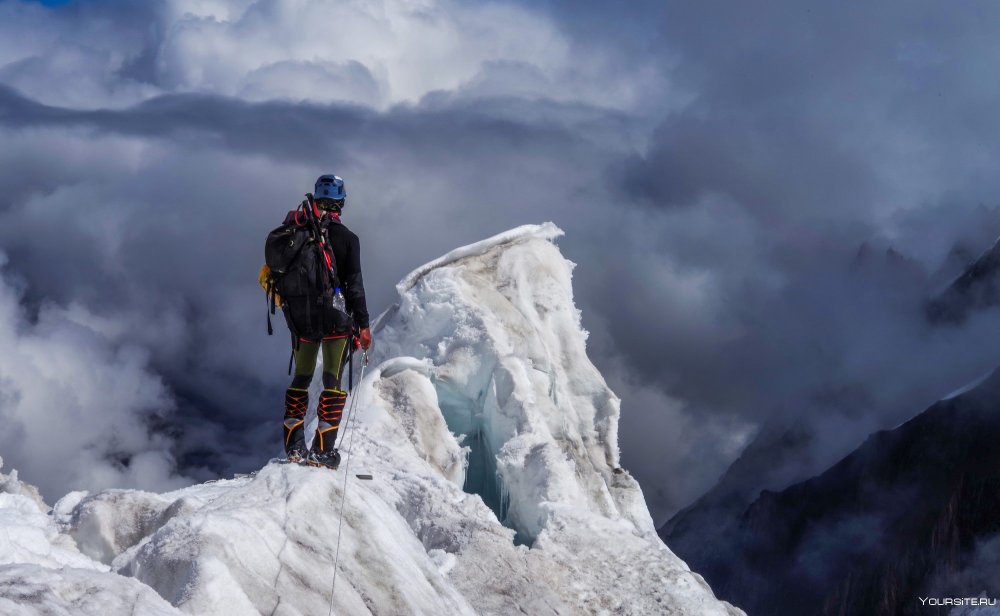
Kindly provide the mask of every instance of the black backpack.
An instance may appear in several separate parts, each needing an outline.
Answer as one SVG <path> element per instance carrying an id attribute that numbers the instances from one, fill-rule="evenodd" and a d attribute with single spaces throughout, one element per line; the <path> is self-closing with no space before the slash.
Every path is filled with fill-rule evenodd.
<path id="1" fill-rule="evenodd" d="M 268 233 L 265 244 L 265 262 L 270 270 L 271 282 L 269 297 L 269 312 L 273 315 L 275 308 L 274 293 L 280 295 L 283 313 L 293 338 L 293 347 L 300 339 L 319 340 L 328 335 L 351 332 L 353 326 L 351 318 L 345 311 L 332 250 L 328 243 L 327 228 L 338 221 L 329 218 L 320 220 L 310 201 L 306 201 L 297 209 L 290 212 L 282 225 Z"/>

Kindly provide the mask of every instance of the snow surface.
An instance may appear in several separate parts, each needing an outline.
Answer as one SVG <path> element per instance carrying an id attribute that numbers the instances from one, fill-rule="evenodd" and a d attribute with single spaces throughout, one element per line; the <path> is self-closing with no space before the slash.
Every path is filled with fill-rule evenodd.
<path id="1" fill-rule="evenodd" d="M 184 613 L 171 605 L 150 588 L 136 580 L 120 575 L 81 552 L 70 535 L 61 532 L 35 488 L 20 481 L 14 471 L 8 475 L 0 473 L 0 560 L 0 614 L 15 616 L 34 614 L 111 616 L 121 614 L 146 614 L 156 616 L 176 616 Z"/>
<path id="2" fill-rule="evenodd" d="M 525 226 L 461 249 L 414 271 L 397 286 L 400 301 L 376 321 L 372 363 L 354 393 L 344 460 L 338 472 L 272 462 L 251 477 L 221 480 L 162 494 L 125 490 L 67 494 L 49 513 L 36 492 L 12 476 L 0 476 L 0 521 L 8 532 L 0 548 L 0 613 L 90 614 L 102 600 L 101 614 L 328 614 L 339 529 L 341 542 L 333 609 L 338 614 L 743 614 L 713 596 L 711 589 L 659 540 L 637 483 L 619 464 L 617 436 L 619 402 L 585 354 L 585 335 L 572 299 L 571 267 L 552 242 L 563 233 L 553 224 Z M 372 481 L 356 479 L 358 473 L 372 473 Z"/>

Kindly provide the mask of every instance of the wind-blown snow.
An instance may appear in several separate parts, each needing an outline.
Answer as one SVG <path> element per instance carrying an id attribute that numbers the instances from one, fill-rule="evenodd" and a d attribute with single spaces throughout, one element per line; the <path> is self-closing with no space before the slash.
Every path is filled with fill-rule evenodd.
<path id="1" fill-rule="evenodd" d="M 715 598 L 706 584 L 658 540 L 637 482 L 620 466 L 617 438 L 619 402 L 586 356 L 584 332 L 572 300 L 571 269 L 552 241 L 563 233 L 552 224 L 525 226 L 453 252 L 413 272 L 398 285 L 399 302 L 376 321 L 373 361 L 351 400 L 356 405 L 342 450 L 351 447 L 338 472 L 271 462 L 252 477 L 218 481 L 163 494 L 124 490 L 68 494 L 45 516 L 39 498 L 19 493 L 0 513 L 11 518 L 18 538 L 4 554 L 3 580 L 37 581 L 38 570 L 8 572 L 7 567 L 44 567 L 56 587 L 71 587 L 81 579 L 99 589 L 126 582 L 122 607 L 103 614 L 127 613 L 148 595 L 161 602 L 142 613 L 163 609 L 198 614 L 326 614 L 329 608 L 341 505 L 344 512 L 334 609 L 337 614 L 742 614 Z M 359 480 L 356 473 L 371 473 L 373 481 Z M 9 597 L 14 586 L 5 586 L 0 596 Z"/>
<path id="2" fill-rule="evenodd" d="M 953 391 L 940 399 L 943 400 L 949 400 L 960 396 L 976 388 L 990 377 L 995 372 L 991 370 L 969 383 Z"/>

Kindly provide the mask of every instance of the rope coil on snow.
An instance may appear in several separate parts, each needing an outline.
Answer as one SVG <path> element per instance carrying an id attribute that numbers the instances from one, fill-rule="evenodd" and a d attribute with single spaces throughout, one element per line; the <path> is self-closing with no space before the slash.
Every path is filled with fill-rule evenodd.
<path id="1" fill-rule="evenodd" d="M 351 458 L 351 450 L 353 443 L 354 430 L 351 430 L 351 435 L 348 443 L 347 454 L 344 470 L 344 482 L 342 490 L 342 499 L 338 524 L 337 541 L 332 585 L 331 586 L 331 596 L 329 616 L 333 616 L 334 598 L 334 594 L 339 564 L 339 555 L 341 540 L 341 532 L 343 521 L 344 506 L 346 502 L 347 494 L 347 489 L 348 471 Z M 346 432 L 351 428 L 351 421 L 357 398 L 357 394 L 353 394 L 351 398 L 351 403 L 348 409 L 344 424 L 345 424 L 344 433 L 339 440 L 342 444 L 346 436 Z M 368 353 L 364 350 L 361 373 L 359 379 L 359 385 L 363 382 L 365 370 L 368 364 Z"/>

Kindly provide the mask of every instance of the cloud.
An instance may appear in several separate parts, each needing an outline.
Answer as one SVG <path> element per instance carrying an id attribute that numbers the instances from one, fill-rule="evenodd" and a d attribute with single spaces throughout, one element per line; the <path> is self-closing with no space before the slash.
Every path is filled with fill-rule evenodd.
<path id="1" fill-rule="evenodd" d="M 347 223 L 362 236 L 363 259 L 373 312 L 393 302 L 393 283 L 417 265 L 458 246 L 520 224 L 552 219 L 568 232 L 560 247 L 578 266 L 573 277 L 594 360 L 622 397 L 622 461 L 640 477 L 657 519 L 693 500 L 762 426 L 800 421 L 817 428 L 815 467 L 851 448 L 871 429 L 887 427 L 999 362 L 992 312 L 948 332 L 928 329 L 917 310 L 924 293 L 999 235 L 995 99 L 988 69 L 997 53 L 992 21 L 935 5 L 807 7 L 791 2 L 752 8 L 732 3 L 636 4 L 610 14 L 604 5 L 431 2 L 174 1 L 73 3 L 55 10 L 21 2 L 0 2 L 0 243 L 22 285 L 21 303 L 28 318 L 52 302 L 102 316 L 112 346 L 125 340 L 148 353 L 147 371 L 161 378 L 175 407 L 155 428 L 189 477 L 247 469 L 274 455 L 288 343 L 263 336 L 263 301 L 254 285 L 262 238 L 323 172 L 335 171 L 349 180 Z"/>
<path id="2" fill-rule="evenodd" d="M 588 313 L 607 320 L 608 337 L 596 341 L 602 353 L 622 353 L 626 373 L 680 401 L 687 415 L 703 422 L 671 424 L 690 441 L 712 433 L 721 420 L 737 418 L 764 431 L 800 422 L 820 435 L 789 481 L 820 470 L 857 445 L 869 431 L 892 426 L 1000 362 L 995 333 L 996 314 L 979 314 L 979 323 L 947 331 L 929 329 L 918 309 L 922 300 L 1000 235 L 995 205 L 1000 186 L 991 172 L 999 158 L 996 117 L 983 112 L 996 104 L 996 89 L 983 79 L 986 64 L 1000 52 L 993 22 L 972 13 L 954 13 L 934 4 L 805 6 L 790 1 L 754 8 L 722 1 L 696 4 L 673 3 L 664 10 L 655 49 L 668 64 L 673 90 L 690 94 L 664 114 L 645 148 L 622 157 L 607 176 L 623 202 L 613 219 L 628 239 L 588 288 L 615 289 L 614 293 L 588 295 Z M 704 448 L 705 460 L 725 460 L 722 445 Z M 623 393 L 623 424 L 652 421 L 628 417 L 629 391 Z M 680 498 L 654 504 L 668 511 Z"/>
<path id="3" fill-rule="evenodd" d="M 660 130 L 666 141 L 653 154 L 673 150 L 671 142 L 696 146 L 699 135 L 707 138 L 695 154 L 703 157 L 705 147 L 729 151 L 710 154 L 735 158 L 698 175 L 718 173 L 713 182 L 732 185 L 734 169 L 757 166 L 756 185 L 814 186 L 811 196 L 788 204 L 806 211 L 824 211 L 836 204 L 839 218 L 859 215 L 858 207 L 876 215 L 900 208 L 913 209 L 961 191 L 966 198 L 990 199 L 997 186 L 984 175 L 996 159 L 996 137 L 1000 124 L 988 110 L 996 99 L 996 90 L 980 78 L 1000 53 L 990 15 L 997 12 L 995 4 L 977 3 L 976 10 L 953 12 L 931 2 L 873 5 L 858 2 L 818 8 L 785 1 L 756 8 L 724 2 L 707 2 L 668 9 L 663 21 L 663 43 L 679 58 L 673 78 L 698 94 L 684 118 L 669 119 Z M 692 138 L 678 123 L 697 133 Z M 754 185 L 740 189 L 749 194 Z"/>
<path id="4" fill-rule="evenodd" d="M 0 356 L 0 415 L 5 427 L 0 442 L 0 449 L 27 475 L 38 481 L 47 497 L 57 497 L 72 489 L 96 489 L 112 487 L 180 486 L 187 482 L 177 475 L 169 440 L 156 433 L 152 425 L 171 411 L 174 403 L 162 380 L 149 369 L 149 352 L 116 335 L 108 335 L 105 321 L 79 305 L 62 306 L 45 303 L 32 319 L 22 308 L 19 295 L 6 281 L 0 278 L 0 345 L 5 350 Z"/>
<path id="5" fill-rule="evenodd" d="M 138 6 L 118 1 L 92 6 L 77 4 L 55 10 L 20 2 L 9 2 L 0 7 L 0 34 L 8 44 L 0 47 L 0 80 L 41 102 L 79 107 L 121 107 L 167 93 L 194 93 L 236 96 L 250 101 L 277 100 L 360 104 L 383 110 L 398 103 L 416 103 L 430 92 L 455 92 L 470 84 L 496 82 L 497 66 L 522 66 L 520 74 L 530 76 L 502 93 L 565 101 L 583 101 L 603 107 L 623 107 L 641 103 L 630 77 L 636 70 L 621 70 L 604 50 L 592 46 L 574 47 L 554 20 L 531 9 L 501 2 L 466 3 L 449 0 L 350 2 L 260 0 L 223 3 L 167 0 Z M 646 81 L 651 84 L 657 76 L 648 71 Z"/>
<path id="6" fill-rule="evenodd" d="M 371 309 L 382 310 L 394 300 L 393 284 L 407 271 L 453 247 L 538 218 L 540 211 L 572 207 L 581 183 L 593 184 L 591 158 L 606 145 L 600 138 L 628 124 L 619 115 L 564 103 L 532 104 L 528 114 L 511 114 L 511 104 L 483 111 L 460 97 L 439 97 L 425 105 L 378 112 L 359 107 L 274 101 L 255 103 L 215 95 L 181 94 L 158 97 L 124 109 L 80 110 L 42 104 L 10 89 L 0 89 L 0 129 L 8 146 L 1 156 L 28 173 L 3 175 L 0 242 L 11 256 L 13 269 L 26 280 L 25 304 L 34 307 L 45 301 L 77 302 L 95 311 L 108 312 L 118 334 L 149 350 L 151 367 L 169 384 L 177 406 L 164 423 L 179 465 L 194 478 L 252 468 L 278 453 L 277 428 L 287 360 L 287 339 L 264 337 L 263 301 L 255 282 L 263 237 L 306 192 L 318 173 L 334 168 L 350 179 L 352 197 L 345 218 L 362 235 Z M 598 117 L 608 126 L 583 137 L 573 126 Z M 47 229 L 60 240 L 52 243 L 24 229 Z M 337 135 L 330 142 L 316 141 L 315 135 Z"/>

